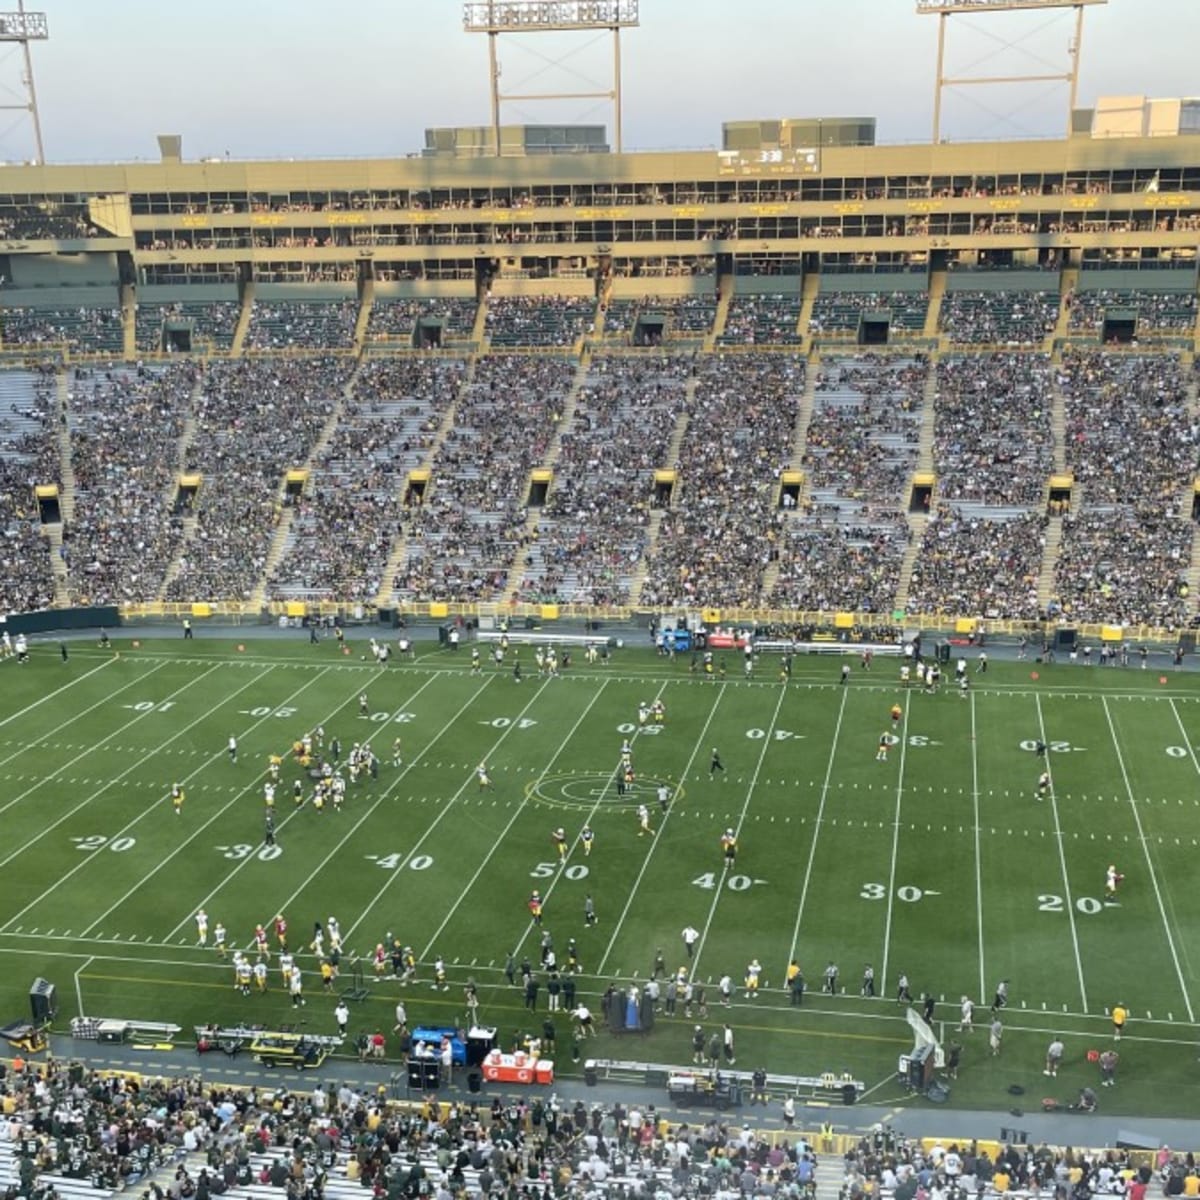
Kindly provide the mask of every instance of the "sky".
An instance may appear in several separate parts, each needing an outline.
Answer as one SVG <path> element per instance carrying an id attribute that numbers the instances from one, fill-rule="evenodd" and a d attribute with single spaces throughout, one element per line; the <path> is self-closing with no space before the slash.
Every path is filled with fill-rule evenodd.
<path id="1" fill-rule="evenodd" d="M 486 36 L 463 32 L 459 0 L 28 0 L 29 9 L 47 12 L 51 39 L 33 45 L 34 74 L 48 162 L 155 160 L 157 133 L 181 133 L 185 159 L 229 155 L 235 158 L 393 156 L 420 151 L 427 125 L 484 125 L 490 121 Z M 912 0 L 641 0 L 641 26 L 622 35 L 625 149 L 709 148 L 720 144 L 722 120 L 781 117 L 876 116 L 880 143 L 930 140 L 937 18 L 917 15 Z M 1199 0 L 1113 0 L 1086 10 L 1079 103 L 1089 107 L 1099 95 L 1200 96 L 1193 48 L 1200 44 Z M 949 19 L 947 74 L 1062 73 L 1074 24 L 1067 10 Z M 1041 83 L 1007 88 L 960 87 L 946 93 L 942 134 L 955 140 L 1061 135 L 1066 123 L 1066 85 Z M 607 35 L 500 37 L 502 88 L 517 94 L 540 90 L 593 91 L 610 87 L 611 41 Z M 504 123 L 613 123 L 608 101 L 505 104 Z M 26 159 L 32 156 L 32 128 L 24 113 L 0 112 L 0 159 Z M 0 56 L 0 103 L 21 102 L 21 55 L 12 48 Z M 1001 46 L 1015 39 L 1037 58 Z"/>

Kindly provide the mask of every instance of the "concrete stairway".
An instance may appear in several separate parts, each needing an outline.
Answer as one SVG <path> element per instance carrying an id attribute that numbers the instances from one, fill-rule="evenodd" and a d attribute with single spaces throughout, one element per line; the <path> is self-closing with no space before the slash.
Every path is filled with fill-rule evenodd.
<path id="1" fill-rule="evenodd" d="M 367 279 L 364 283 L 352 339 L 353 350 L 356 355 L 361 355 L 366 342 L 366 333 L 374 301 L 374 280 Z"/>
<path id="2" fill-rule="evenodd" d="M 133 361 L 137 358 L 136 335 L 136 292 L 132 285 L 125 284 L 120 289 L 120 307 L 122 319 L 123 345 L 123 358 L 128 361 Z"/>
<path id="3" fill-rule="evenodd" d="M 56 524 L 44 526 L 42 530 L 47 539 L 47 545 L 54 584 L 54 594 L 53 603 L 55 607 L 70 607 L 70 596 L 67 565 L 62 555 L 63 539 L 63 523 Z"/>
<path id="4" fill-rule="evenodd" d="M 712 351 L 715 347 L 719 338 L 724 334 L 734 294 L 734 281 L 732 276 L 727 276 L 720 281 L 718 302 L 712 327 L 705 339 L 703 345 L 704 351 Z"/>
<path id="5" fill-rule="evenodd" d="M 297 509 L 295 505 L 283 504 L 286 486 L 285 479 L 280 481 L 279 490 L 280 516 L 265 561 L 263 571 L 251 596 L 250 604 L 256 609 L 261 609 L 266 601 L 269 581 L 282 560 L 289 544 L 289 540 Z M 354 382 L 358 373 L 356 368 L 343 388 L 340 398 L 328 417 L 318 437 L 301 467 L 310 474 L 305 486 L 311 485 L 313 468 L 328 444 L 345 410 L 346 401 L 352 393 Z"/>
<path id="6" fill-rule="evenodd" d="M 935 470 L 934 455 L 934 442 L 936 426 L 936 408 L 938 372 L 936 355 L 930 362 L 927 378 L 923 390 L 923 402 L 916 470 L 922 472 L 931 472 Z"/>
<path id="7" fill-rule="evenodd" d="M 68 372 L 61 369 L 56 375 L 57 394 L 59 413 L 57 437 L 60 455 L 60 511 L 65 522 L 70 523 L 74 520 L 77 484 L 73 466 L 69 425 L 69 397 Z"/>
<path id="8" fill-rule="evenodd" d="M 802 301 L 797 326 L 797 330 L 802 340 L 802 345 L 807 349 L 811 348 L 810 327 L 813 312 L 820 285 L 820 275 L 814 271 L 806 274 L 803 279 L 801 297 Z"/>
<path id="9" fill-rule="evenodd" d="M 471 339 L 476 346 L 482 348 L 485 336 L 488 297 L 485 292 L 479 299 L 474 322 L 472 328 Z"/>
<path id="10" fill-rule="evenodd" d="M 188 468 L 188 453 L 194 439 L 197 427 L 196 414 L 205 376 L 198 374 L 189 397 L 189 411 L 179 438 L 176 451 L 176 477 L 168 482 L 164 499 L 164 509 L 169 512 L 174 504 L 178 485 L 178 476 Z M 198 519 L 194 514 L 182 517 L 183 536 L 176 553 L 167 567 L 157 595 L 157 602 L 164 602 L 167 588 L 179 574 L 187 546 L 195 535 Z"/>
<path id="11" fill-rule="evenodd" d="M 1069 330 L 1071 309 L 1067 302 L 1069 296 L 1073 295 L 1077 287 L 1080 270 L 1076 267 L 1065 267 L 1060 274 L 1060 302 L 1058 318 L 1055 326 L 1050 336 L 1050 343 L 1047 349 L 1052 349 L 1054 343 L 1066 337 Z"/>
<path id="12" fill-rule="evenodd" d="M 815 406 L 815 395 L 820 366 L 820 353 L 814 349 L 808 359 L 804 390 L 799 400 L 795 425 L 793 431 L 787 469 L 800 470 L 803 462 L 808 432 Z M 806 475 L 802 481 L 797 508 L 785 512 L 785 530 L 793 522 L 799 519 L 804 509 L 805 497 L 811 481 Z M 777 560 L 768 564 L 763 578 L 762 595 L 769 595 L 778 583 L 781 563 Z"/>
<path id="13" fill-rule="evenodd" d="M 645 551 L 630 579 L 629 595 L 631 602 L 636 603 L 649 572 L 649 564 L 655 553 L 665 513 L 663 509 L 655 509 L 651 511 Z M 688 381 L 685 390 L 685 403 L 677 418 L 667 450 L 665 469 L 673 469 L 680 460 L 680 455 L 690 422 L 690 413 L 693 409 L 698 380 L 694 377 Z M 673 497 L 673 507 L 678 498 L 678 492 L 684 481 L 677 476 Z"/>
<path id="14" fill-rule="evenodd" d="M 923 332 L 924 338 L 935 339 L 939 337 L 940 313 L 946 290 L 947 274 L 945 268 L 932 270 L 929 283 L 929 302 Z"/>
<path id="15" fill-rule="evenodd" d="M 1052 408 L 1051 413 L 1051 429 L 1054 442 L 1053 451 L 1054 471 L 1061 474 L 1067 470 L 1066 453 L 1067 428 L 1065 406 L 1065 396 L 1061 387 L 1056 366 L 1051 366 L 1051 389 Z"/>
<path id="16" fill-rule="evenodd" d="M 1063 515 L 1053 515 L 1048 518 L 1045 536 L 1045 542 L 1037 586 L 1037 599 L 1039 611 L 1045 613 L 1051 600 L 1055 598 L 1055 569 L 1059 554 L 1063 535 Z M 1072 501 L 1077 507 L 1079 498 L 1075 496 Z M 1079 491 L 1077 485 L 1073 492 Z"/>
<path id="17" fill-rule="evenodd" d="M 236 325 L 229 353 L 231 358 L 241 357 L 250 322 L 254 299 L 255 287 L 253 283 L 249 282 L 244 285 L 241 308 Z"/>
<path id="18" fill-rule="evenodd" d="M 794 427 L 789 464 L 792 469 L 799 469 L 804 457 L 808 433 L 815 407 L 815 395 L 821 362 L 820 353 L 814 350 L 807 361 L 805 387 L 799 402 L 795 427 Z"/>
<path id="19" fill-rule="evenodd" d="M 910 539 L 901 563 L 898 585 L 895 602 L 895 609 L 903 611 L 907 609 L 913 571 L 919 556 L 925 532 L 929 523 L 929 516 L 921 513 L 907 512 L 906 519 L 910 533 Z"/>

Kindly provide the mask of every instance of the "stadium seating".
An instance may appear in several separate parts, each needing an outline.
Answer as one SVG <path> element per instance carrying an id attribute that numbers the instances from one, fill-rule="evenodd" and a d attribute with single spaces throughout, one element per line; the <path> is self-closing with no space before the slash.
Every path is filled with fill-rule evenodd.
<path id="1" fill-rule="evenodd" d="M 313 465 L 313 482 L 304 495 L 281 561 L 270 579 L 270 595 L 282 599 L 370 601 L 378 594 L 391 543 L 400 533 L 404 485 L 409 471 L 425 462 L 446 412 L 456 397 L 466 369 L 461 359 L 405 359 L 369 360 L 356 375 L 353 395 L 341 414 L 335 432 Z"/>
<path id="2" fill-rule="evenodd" d="M 970 503 L 990 507 L 1020 508 L 1041 503 L 1054 462 L 1052 371 L 1048 358 L 1040 354 L 1003 353 L 943 357 L 936 367 L 935 431 L 933 453 L 939 498 L 958 504 Z"/>
<path id="3" fill-rule="evenodd" d="M 7 346 L 25 346 L 62 345 L 75 352 L 120 354 L 123 350 L 124 338 L 121 311 L 114 308 L 48 308 L 14 307 L 0 311 L 0 326 L 3 332 L 3 344 Z"/>
<path id="4" fill-rule="evenodd" d="M 524 533 L 530 469 L 542 463 L 577 368 L 574 360 L 564 356 L 488 355 L 477 363 L 473 380 L 459 398 L 454 425 L 435 460 L 433 487 L 423 506 L 412 511 L 406 524 L 407 550 L 394 584 L 399 599 L 436 600 L 494 599 L 501 596 Z"/>
<path id="5" fill-rule="evenodd" d="M 443 322 L 443 337 L 449 339 L 462 339 L 469 336 L 474 325 L 477 303 L 474 299 L 456 298 L 443 299 L 439 298 L 407 299 L 377 298 L 369 315 L 366 336 L 367 342 L 394 339 L 409 342 L 420 320 L 439 319 Z"/>
<path id="6" fill-rule="evenodd" d="M 685 387 L 693 365 L 690 358 L 598 357 L 592 361 L 570 428 L 564 432 L 555 481 L 536 529 L 536 539 L 527 549 L 527 567 L 521 598 L 598 605 L 627 604 L 633 579 L 647 549 L 654 469 L 669 466 L 668 449 L 678 416 L 685 410 Z"/>
<path id="7" fill-rule="evenodd" d="M 1190 510 L 1183 511 L 1184 496 L 1189 496 L 1195 466 L 1197 431 L 1187 412 L 1185 380 L 1178 355 L 1111 354 L 1098 352 L 1074 352 L 1065 356 L 1061 376 L 1067 423 L 1066 460 L 1081 485 L 1082 505 L 1068 516 L 1054 576 L 1060 609 L 1075 620 L 1179 625 L 1187 622 L 1190 609 L 1183 584 L 1191 559 L 1192 527 Z"/>
<path id="8" fill-rule="evenodd" d="M 350 347 L 359 305 L 353 300 L 334 302 L 260 301 L 253 305 L 247 337 L 247 349 L 258 351 L 277 351 L 291 348 L 314 349 L 334 349 Z"/>
<path id="9" fill-rule="evenodd" d="M 775 556 L 783 512 L 777 507 L 780 472 L 790 461 L 792 435 L 805 380 L 805 360 L 793 355 L 711 354 L 697 360 L 697 383 L 679 463 L 678 501 L 663 521 L 639 597 L 642 604 L 688 607 L 700 603 L 729 607 L 758 605 L 766 569 Z"/>
<path id="10" fill-rule="evenodd" d="M 54 407 L 55 378 L 51 373 L 16 370 L 0 372 L 0 534 L 0 607 L 6 613 L 48 608 L 54 597 L 54 584 L 45 540 L 38 531 L 32 488 L 59 480 L 60 462 Z"/>
<path id="11" fill-rule="evenodd" d="M 736 295 L 731 303 L 724 330 L 717 341 L 721 345 L 793 345 L 799 343 L 798 324 L 803 301 L 798 294 Z"/>
<path id="12" fill-rule="evenodd" d="M 488 300 L 485 325 L 486 335 L 494 348 L 534 347 L 570 348 L 579 337 L 588 332 L 594 320 L 596 309 L 595 297 L 560 297 L 495 296 Z"/>
<path id="13" fill-rule="evenodd" d="M 1071 330 L 1100 329 L 1108 312 L 1131 309 L 1137 316 L 1137 333 L 1189 333 L 1194 330 L 1196 321 L 1196 296 L 1194 291 L 1159 291 L 1124 289 L 1102 289 L 1076 292 L 1072 298 L 1070 324 Z"/>
<path id="14" fill-rule="evenodd" d="M 928 303 L 928 293 L 923 291 L 839 291 L 823 287 L 816 298 L 810 323 L 810 334 L 853 333 L 859 328 L 862 317 L 876 314 L 889 316 L 891 325 L 897 330 L 910 333 L 920 332 L 924 325 Z"/>
<path id="15" fill-rule="evenodd" d="M 605 337 L 629 343 L 635 339 L 639 317 L 662 318 L 662 340 L 673 338 L 695 339 L 705 335 L 710 329 L 716 314 L 718 301 L 715 292 L 667 297 L 654 296 L 613 298 L 607 305 L 605 320 Z M 656 336 L 646 338 L 645 344 L 650 344 L 660 339 Z"/>
<path id="16" fill-rule="evenodd" d="M 146 302 L 138 304 L 135 320 L 135 338 L 138 352 L 151 352 L 161 350 L 164 322 L 172 321 L 191 325 L 194 349 L 211 348 L 218 351 L 227 351 L 232 344 L 240 311 L 240 304 L 235 301 L 217 301 L 209 303 L 189 302 L 164 303 Z"/>
<path id="17" fill-rule="evenodd" d="M 1010 347 L 1040 347 L 1057 322 L 1059 299 L 1057 291 L 954 291 L 945 294 L 940 311 L 940 328 L 954 344 L 987 344 Z"/>
<path id="18" fill-rule="evenodd" d="M 323 428 L 340 401 L 354 365 L 350 359 L 317 358 L 302 360 L 255 359 L 215 362 L 207 369 L 196 405 L 196 433 L 187 448 L 187 466 L 203 475 L 196 511 L 198 522 L 195 535 L 184 543 L 178 571 L 165 590 L 168 599 L 226 598 L 241 601 L 249 600 L 266 566 L 266 556 L 280 512 L 284 472 L 306 462 Z"/>
<path id="19" fill-rule="evenodd" d="M 71 373 L 69 399 L 72 464 L 76 483 L 75 512 L 66 546 L 72 591 L 80 602 L 99 604 L 155 600 L 182 537 L 181 517 L 172 510 L 179 465 L 179 443 L 189 411 L 198 369 L 188 361 L 161 370 L 120 368 L 98 371 L 78 369 Z"/>

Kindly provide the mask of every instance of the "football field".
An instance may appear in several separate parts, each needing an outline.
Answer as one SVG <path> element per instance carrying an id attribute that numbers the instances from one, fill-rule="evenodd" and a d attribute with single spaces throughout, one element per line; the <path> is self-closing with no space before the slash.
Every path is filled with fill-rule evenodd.
<path id="1" fill-rule="evenodd" d="M 1100 1076 L 1086 1052 L 1113 1044 L 1108 1009 L 1121 1002 L 1131 1011 L 1115 1087 L 1100 1095 L 1106 1111 L 1183 1114 L 1198 1111 L 1200 678 L 1174 670 L 994 662 L 982 675 L 972 654 L 970 692 L 901 690 L 896 660 L 853 665 L 843 686 L 838 657 L 798 658 L 785 685 L 777 656 L 764 656 L 746 680 L 740 654 L 729 654 L 729 679 L 711 682 L 641 646 L 545 679 L 522 648 L 524 679 L 488 663 L 472 674 L 469 653 L 420 645 L 418 660 L 379 668 L 324 641 L 114 640 L 117 654 L 78 642 L 64 664 L 55 648 L 37 647 L 28 666 L 4 661 L 0 719 L 0 1020 L 28 1014 L 28 985 L 40 974 L 59 986 L 61 1028 L 74 1013 L 180 1023 L 296 1022 L 332 1034 L 334 998 L 321 992 L 316 958 L 300 948 L 307 1007 L 292 1009 L 273 956 L 266 995 L 239 995 L 230 966 L 197 942 L 196 912 L 228 927 L 231 946 L 251 947 L 255 925 L 286 915 L 293 947 L 305 947 L 315 923 L 337 916 L 348 962 L 395 938 L 415 950 L 418 980 L 405 989 L 366 970 L 370 996 L 354 1007 L 351 1033 L 390 1028 L 395 999 L 405 996 L 411 1023 L 463 1022 L 465 980 L 479 984 L 482 1016 L 507 1041 L 545 1018 L 545 988 L 535 1018 L 502 974 L 507 953 L 540 959 L 527 901 L 536 887 L 561 961 L 569 937 L 578 941 L 581 993 L 595 1010 L 606 986 L 647 977 L 657 954 L 709 984 L 706 1030 L 734 1027 L 739 1068 L 808 1075 L 853 1072 L 878 1100 L 899 1100 L 895 1060 L 913 1045 L 896 984 L 937 996 L 937 1029 L 965 1046 L 951 1103 L 1008 1109 L 1008 1085 L 1067 1101 Z M 350 785 L 342 811 L 292 805 L 292 743 L 319 725 L 343 747 L 369 741 L 380 759 L 380 775 Z M 586 1054 L 686 1064 L 694 1025 L 679 1014 L 633 1042 L 600 1034 Z M 270 754 L 284 755 L 273 846 L 264 843 L 264 786 Z M 987 1054 L 988 1006 L 1001 979 L 1010 991 L 1001 1056 Z M 1066 1065 L 1055 1081 L 1041 1076 L 1045 1047 L 1056 1033 L 1067 1042 Z M 795 958 L 809 985 L 801 1008 L 790 1005 L 783 978 Z M 622 796 L 615 780 L 624 738 L 631 742 L 636 783 Z M 559 1071 L 571 1073 L 569 1021 L 559 1014 Z M 727 972 L 738 985 L 730 1009 L 717 1004 L 716 981 Z M 956 1034 L 962 996 L 976 1002 L 974 1031 Z M 639 704 L 663 702 L 664 724 L 638 724 Z M 758 996 L 740 987 L 751 959 L 763 964 Z M 728 828 L 737 835 L 736 862 L 726 865 L 720 839 Z M 449 990 L 429 986 L 436 958 L 446 961 Z M 820 992 L 828 962 L 840 968 L 836 995 Z M 1124 877 L 1112 903 L 1104 885 L 1110 864 Z M 689 925 L 700 935 L 689 961 L 680 932 Z M 560 826 L 569 842 L 561 863 L 551 835 Z M 858 994 L 869 963 L 877 996 Z M 168 795 L 176 783 L 187 796 L 178 815 Z M 585 825 L 595 832 L 590 854 L 578 838 Z M 479 787 L 479 764 L 487 763 L 493 787 Z M 589 894 L 598 922 L 583 920 Z"/>

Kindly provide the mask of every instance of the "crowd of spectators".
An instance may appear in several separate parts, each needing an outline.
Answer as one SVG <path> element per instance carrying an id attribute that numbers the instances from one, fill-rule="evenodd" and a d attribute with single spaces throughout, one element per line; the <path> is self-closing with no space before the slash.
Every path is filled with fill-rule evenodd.
<path id="1" fill-rule="evenodd" d="M 626 605 L 630 596 L 630 583 L 647 549 L 655 470 L 673 465 L 666 458 L 677 420 L 685 410 L 685 392 L 694 361 L 689 357 L 597 357 L 592 361 L 569 428 L 563 434 L 553 485 L 535 531 L 536 541 L 526 549 L 528 565 L 520 598 L 604 605 Z"/>
<path id="2" fill-rule="evenodd" d="M 1067 427 L 1066 460 L 1080 486 L 1083 507 L 1066 518 L 1055 575 L 1056 598 L 1063 611 L 1076 620 L 1180 625 L 1186 621 L 1188 606 L 1185 580 L 1191 557 L 1190 489 L 1196 465 L 1197 427 L 1187 407 L 1187 387 L 1178 355 L 1107 354 L 1098 351 L 1067 353 L 1060 375 Z"/>
<path id="3" fill-rule="evenodd" d="M 472 600 L 496 598 L 504 593 L 513 562 L 524 536 L 530 471 L 544 462 L 578 366 L 570 356 L 495 355 L 478 360 L 472 382 L 462 392 L 455 413 L 455 420 L 436 458 L 432 491 L 423 504 L 410 510 L 405 525 L 408 549 L 393 584 L 401 598 L 421 600 Z"/>
<path id="4" fill-rule="evenodd" d="M 782 470 L 790 463 L 798 408 L 805 386 L 805 362 L 800 356 L 781 354 L 714 354 L 699 358 L 687 433 L 681 451 L 676 506 L 664 517 L 639 599 L 644 605 L 685 606 L 758 607 L 766 568 L 776 558 L 784 514 L 777 504 Z"/>
<path id="5" fill-rule="evenodd" d="M 321 449 L 293 522 L 288 549 L 268 584 L 272 597 L 371 602 L 378 594 L 391 547 L 402 528 L 401 514 L 409 472 L 427 461 L 445 414 L 457 396 L 466 370 L 463 360 L 407 357 L 367 360 L 359 371 L 329 443 Z"/>
<path id="6" fill-rule="evenodd" d="M 798 327 L 803 298 L 798 294 L 774 294 L 740 294 L 733 297 L 727 316 L 724 331 L 718 339 L 719 345 L 794 345 L 800 342 Z"/>
<path id="7" fill-rule="evenodd" d="M 267 554 L 279 518 L 285 471 L 304 466 L 327 421 L 339 403 L 354 366 L 351 359 L 314 357 L 303 359 L 249 359 L 213 362 L 205 372 L 196 404 L 196 431 L 187 449 L 186 469 L 203 475 L 195 509 L 198 520 L 194 535 L 184 544 L 177 574 L 166 587 L 167 600 L 249 599 L 263 575 Z"/>
<path id="8" fill-rule="evenodd" d="M 246 349 L 267 352 L 294 348 L 311 349 L 348 348 L 352 343 L 359 305 L 356 300 L 347 299 L 342 301 L 314 302 L 284 301 L 256 301 L 252 310 L 246 341 Z"/>
<path id="9" fill-rule="evenodd" d="M 874 354 L 864 354 L 828 360 L 822 365 L 816 384 L 813 415 L 808 426 L 804 457 L 813 496 L 821 503 L 841 505 L 848 514 L 862 503 L 893 506 L 900 502 L 917 459 L 928 362 L 922 357 L 891 357 Z"/>
<path id="10" fill-rule="evenodd" d="M 474 298 L 427 298 L 405 299 L 377 298 L 373 304 L 368 319 L 366 338 L 369 342 L 384 339 L 411 339 L 421 322 L 427 320 L 441 320 L 443 337 L 464 338 L 471 334 L 474 325 L 478 304 Z"/>
<path id="11" fill-rule="evenodd" d="M 80 307 L 71 308 L 45 308 L 19 307 L 5 308 L 0 314 L 0 327 L 3 333 L 3 343 L 8 346 L 48 346 L 63 345 L 75 352 L 104 352 L 121 353 L 124 345 L 123 319 L 120 309 L 108 307 Z"/>
<path id="12" fill-rule="evenodd" d="M 72 206 L 8 205 L 0 209 L 0 240 L 74 239 L 107 236 L 88 222 L 85 205 Z"/>
<path id="13" fill-rule="evenodd" d="M 914 1200 L 915 1196 L 956 1197 L 1051 1196 L 1081 1200 L 1095 1196 L 1143 1196 L 1156 1176 L 1166 1195 L 1187 1194 L 1189 1180 L 1198 1178 L 1194 1156 L 1174 1154 L 1165 1145 L 1153 1154 L 1153 1165 L 1145 1161 L 1148 1155 L 1126 1149 L 1096 1151 L 1040 1145 L 928 1139 L 923 1143 L 880 1125 L 843 1156 L 842 1200 Z"/>
<path id="14" fill-rule="evenodd" d="M 5 407 L 0 412 L 0 613 L 31 611 L 49 607 L 55 593 L 49 548 L 39 526 L 33 487 L 56 482 L 60 474 L 60 453 L 57 441 L 58 418 L 55 375 L 50 371 L 21 371 L 4 372 L 0 379 L 0 399 Z"/>
<path id="15" fill-rule="evenodd" d="M 945 293 L 940 312 L 940 327 L 952 343 L 1014 347 L 1040 347 L 1058 322 L 1059 295 L 1052 291 L 951 291 Z"/>
<path id="16" fill-rule="evenodd" d="M 241 309 L 240 303 L 235 300 L 204 302 L 138 302 L 135 316 L 135 338 L 138 351 L 157 351 L 171 348 L 170 339 L 164 344 L 164 333 L 169 322 L 191 327 L 192 351 L 204 349 L 206 343 L 219 350 L 228 350 L 233 341 Z"/>
<path id="17" fill-rule="evenodd" d="M 1118 310 L 1131 310 L 1137 315 L 1137 331 L 1184 333 L 1192 331 L 1196 321 L 1196 297 L 1194 291 L 1175 290 L 1158 292 L 1130 289 L 1101 289 L 1075 292 L 1070 299 L 1070 325 L 1072 329 L 1101 329 L 1107 316 Z"/>
<path id="18" fill-rule="evenodd" d="M 1054 460 L 1053 405 L 1053 374 L 1047 355 L 1008 352 L 945 357 L 938 362 L 936 373 L 935 427 L 933 453 L 939 498 L 957 503 L 970 502 L 991 506 L 1024 506 L 1040 504 Z"/>
<path id="19" fill-rule="evenodd" d="M 856 528 L 842 525 L 835 516 L 815 512 L 800 521 L 789 523 L 779 545 L 779 565 L 777 578 L 765 599 L 768 608 L 881 613 L 893 611 L 902 563 L 909 538 L 908 526 L 901 520 L 893 520 L 885 527 Z"/>
<path id="20" fill-rule="evenodd" d="M 676 335 L 693 338 L 702 337 L 711 328 L 716 315 L 718 300 L 715 291 L 672 296 L 620 297 L 609 300 L 605 312 L 605 336 L 636 345 L 656 346 Z"/>
<path id="21" fill-rule="evenodd" d="M 748 1196 L 810 1197 L 819 1167 L 814 1151 L 798 1134 L 773 1139 L 714 1118 L 672 1124 L 650 1104 L 564 1102 L 555 1095 L 485 1102 L 390 1104 L 377 1092 L 318 1083 L 309 1090 L 230 1088 L 192 1076 L 176 1079 L 101 1077 L 78 1065 L 53 1061 L 35 1071 L 12 1073 L 0 1084 L 6 1116 L 0 1128 L 15 1157 L 21 1195 L 39 1194 L 70 1179 L 86 1180 L 108 1195 L 138 1185 L 159 1200 L 202 1200 L 255 1186 L 294 1200 L 320 1200 L 324 1195 L 428 1196 L 436 1200 L 546 1200 L 667 1200 L 671 1197 L 706 1195 L 725 1200 Z"/>
<path id="22" fill-rule="evenodd" d="M 897 328 L 908 331 L 919 331 L 924 323 L 928 306 L 928 293 L 924 291 L 848 291 L 826 290 L 822 288 L 815 300 L 809 328 L 812 335 L 853 332 L 858 329 L 862 316 L 887 315 Z"/>
<path id="23" fill-rule="evenodd" d="M 569 348 L 593 327 L 597 304 L 595 297 L 494 296 L 487 301 L 485 333 L 494 347 L 542 347 Z"/>
<path id="24" fill-rule="evenodd" d="M 998 519 L 964 513 L 948 503 L 937 507 L 925 529 L 909 583 L 907 607 L 910 612 L 1031 620 L 1038 618 L 1038 584 L 1045 544 L 1046 517 L 1041 510 Z"/>
<path id="25" fill-rule="evenodd" d="M 180 441 L 199 369 L 193 363 L 183 362 L 160 370 L 143 368 L 72 369 L 68 395 L 72 464 L 76 486 L 74 516 L 65 529 L 64 549 L 70 569 L 72 590 L 78 603 L 103 604 L 154 600 L 182 538 L 182 523 L 172 504 L 180 462 Z"/>

